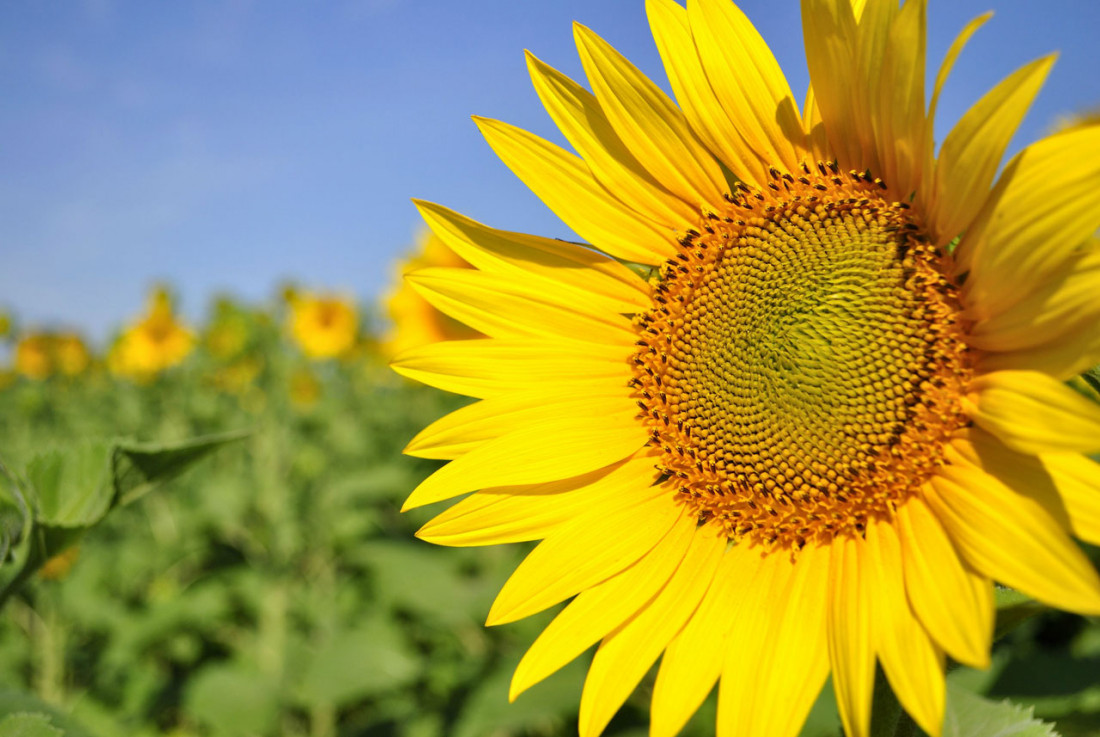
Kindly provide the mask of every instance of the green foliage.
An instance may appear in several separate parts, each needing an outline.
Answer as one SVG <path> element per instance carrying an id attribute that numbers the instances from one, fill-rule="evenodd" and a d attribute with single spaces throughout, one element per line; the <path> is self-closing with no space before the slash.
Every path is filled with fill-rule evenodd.
<path id="1" fill-rule="evenodd" d="M 1007 701 L 994 702 L 975 695 L 957 687 L 949 687 L 946 712 L 942 737 L 1060 737 L 1049 724 L 1033 718 L 1033 707 L 1025 708 Z"/>
<path id="2" fill-rule="evenodd" d="M 30 713 L 22 712 L 8 715 L 0 720 L 0 736 L 7 737 L 63 737 L 63 731 L 51 725 L 49 716 L 41 713 Z"/>
<path id="3" fill-rule="evenodd" d="M 27 519 L 52 534 L 34 569 L 67 547 L 72 567 L 51 579 L 29 574 L 0 617 L 0 686 L 34 701 L 0 704 L 0 718 L 20 712 L 51 715 L 50 727 L 72 737 L 270 735 L 430 737 L 459 734 L 550 735 L 574 729 L 584 668 L 576 665 L 511 706 L 505 698 L 511 671 L 547 619 L 488 629 L 482 624 L 494 596 L 525 552 L 520 545 L 476 550 L 439 548 L 416 540 L 412 533 L 437 510 L 398 513 L 403 498 L 439 464 L 401 456 L 402 447 L 426 424 L 461 404 L 463 400 L 404 382 L 376 359 L 312 364 L 278 347 L 275 327 L 252 325 L 246 355 L 262 367 L 245 383 L 225 383 L 225 371 L 242 356 L 222 360 L 201 352 L 150 384 L 134 384 L 97 373 L 76 380 L 20 381 L 0 391 L 0 450 L 13 473 L 0 482 L 0 545 L 9 545 L 9 558 L 23 560 Z M 318 382 L 318 397 L 294 398 L 293 380 L 304 373 Z M 228 439 L 237 441 L 180 474 L 184 467 Z M 645 711 L 633 705 L 625 711 L 628 724 L 644 724 Z M 116 436 L 134 440 L 97 442 L 88 438 Z M 154 483 L 166 481 L 168 487 L 147 495 Z M 226 435 L 249 427 L 248 436 Z"/>
<path id="4" fill-rule="evenodd" d="M 144 445 L 126 441 L 83 441 L 66 448 L 56 448 L 36 454 L 30 460 L 22 479 L 3 468 L 7 483 L 1 490 L 0 506 L 9 512 L 3 516 L 0 564 L 0 604 L 6 601 L 26 579 L 50 559 L 63 553 L 103 520 L 111 509 L 129 503 L 160 484 L 174 477 L 216 448 L 243 437 L 241 432 L 156 445 Z"/>

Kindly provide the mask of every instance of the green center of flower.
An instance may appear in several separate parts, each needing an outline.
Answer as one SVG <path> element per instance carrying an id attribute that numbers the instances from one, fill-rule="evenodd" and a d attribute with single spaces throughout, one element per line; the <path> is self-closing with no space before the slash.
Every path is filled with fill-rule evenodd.
<path id="1" fill-rule="evenodd" d="M 860 534 L 871 517 L 888 515 L 929 477 L 942 460 L 942 444 L 964 421 L 958 401 L 969 370 L 957 320 L 959 309 L 954 287 L 944 274 L 947 257 L 923 241 L 906 205 L 884 201 L 878 183 L 856 174 L 840 176 L 823 166 L 821 176 L 776 175 L 769 192 L 746 190 L 731 198 L 726 212 L 711 215 L 699 232 L 690 232 L 679 244 L 679 253 L 662 267 L 653 309 L 638 318 L 639 339 L 635 383 L 652 444 L 661 449 L 661 464 L 676 492 L 705 522 L 721 525 L 730 538 L 794 548 L 842 534 Z"/>

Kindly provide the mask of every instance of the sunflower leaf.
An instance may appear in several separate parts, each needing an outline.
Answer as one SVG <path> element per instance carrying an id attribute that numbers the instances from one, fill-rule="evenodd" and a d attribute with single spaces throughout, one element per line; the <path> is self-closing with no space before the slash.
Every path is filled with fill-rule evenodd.
<path id="1" fill-rule="evenodd" d="M 1060 737 L 1052 725 L 1033 718 L 1033 707 L 1025 707 L 1006 701 L 994 702 L 975 695 L 949 683 L 947 691 L 947 700 L 942 737 Z"/>
<path id="2" fill-rule="evenodd" d="M 250 431 L 236 431 L 227 433 L 208 435 L 179 442 L 152 444 L 121 441 L 116 444 L 112 458 L 112 469 L 117 503 L 123 505 L 131 503 L 159 485 L 177 476 L 193 464 L 214 450 L 227 444 L 241 440 L 250 435 Z"/>
<path id="3" fill-rule="evenodd" d="M 995 589 L 996 621 L 994 633 L 994 639 L 1000 638 L 1027 620 L 1048 609 L 1045 605 L 1018 591 L 997 585 Z"/>
<path id="4" fill-rule="evenodd" d="M 7 737 L 63 737 L 64 732 L 51 725 L 49 716 L 41 713 L 22 712 L 6 716 L 0 723 L 0 735 Z"/>
<path id="5" fill-rule="evenodd" d="M 202 437 L 175 443 L 151 445 L 116 439 L 87 441 L 38 453 L 29 462 L 21 477 L 0 464 L 0 577 L 0 606 L 49 560 L 73 545 L 115 507 L 130 503 L 158 485 L 174 477 L 218 447 L 245 437 L 247 433 L 236 432 Z"/>

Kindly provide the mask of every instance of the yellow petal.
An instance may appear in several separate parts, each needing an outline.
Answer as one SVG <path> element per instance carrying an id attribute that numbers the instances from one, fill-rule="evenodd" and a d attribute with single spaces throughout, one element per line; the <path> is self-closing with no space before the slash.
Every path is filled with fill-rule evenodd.
<path id="1" fill-rule="evenodd" d="M 595 504 L 601 504 L 611 496 L 623 493 L 617 471 L 625 464 L 621 463 L 575 477 L 541 484 L 490 488 L 475 493 L 455 504 L 424 525 L 416 534 L 418 538 L 434 544 L 453 546 L 491 545 L 540 539 L 562 524 L 571 520 Z"/>
<path id="2" fill-rule="evenodd" d="M 875 159 L 874 137 L 871 119 L 856 66 L 855 51 L 858 41 L 856 17 L 851 4 L 845 0 L 802 0 L 802 24 L 808 66 L 815 99 L 831 148 L 843 168 L 880 170 Z"/>
<path id="3" fill-rule="evenodd" d="M 883 137 L 889 135 L 888 125 L 895 112 L 890 112 L 891 118 L 884 120 L 880 113 L 884 106 L 887 110 L 892 103 L 882 100 L 881 83 L 889 84 L 889 80 L 881 79 L 886 68 L 886 56 L 890 43 L 889 33 L 898 14 L 898 4 L 890 2 L 868 2 L 858 17 L 858 32 L 853 40 L 854 65 L 846 82 L 851 90 L 852 102 L 860 112 L 861 118 L 857 123 L 860 127 L 864 150 L 863 165 L 882 177 L 887 168 L 883 155 L 885 147 L 879 144 Z M 885 92 L 889 96 L 901 91 L 892 89 Z M 899 199 L 908 194 L 898 192 Z"/>
<path id="4" fill-rule="evenodd" d="M 1023 453 L 1037 454 L 1047 452 L 1077 452 L 1090 453 L 1100 451 L 1100 407 L 1050 376 L 1034 371 L 998 371 L 980 376 L 971 382 L 971 390 L 977 393 L 977 400 L 968 411 L 974 421 L 1009 447 Z"/>
<path id="5" fill-rule="evenodd" d="M 631 346 L 637 337 L 628 317 L 599 309 L 598 302 L 539 288 L 537 284 L 466 268 L 424 268 L 406 275 L 406 279 L 418 293 L 438 309 L 489 336 L 504 338 L 540 337 L 569 339 L 579 336 L 592 342 L 611 342 Z"/>
<path id="6" fill-rule="evenodd" d="M 512 277 L 536 276 L 550 289 L 567 290 L 572 294 L 583 294 L 590 298 L 596 297 L 604 308 L 612 312 L 625 313 L 647 309 L 652 305 L 649 285 L 623 265 L 591 249 L 558 240 L 490 228 L 442 206 L 427 202 L 413 200 L 427 225 L 456 253 L 475 267 L 484 271 Z"/>
<path id="7" fill-rule="evenodd" d="M 727 543 L 726 537 L 711 526 L 703 526 L 698 529 L 679 567 L 667 583 L 647 606 L 604 638 L 590 666 L 580 704 L 579 729 L 580 737 L 597 737 L 659 656 L 666 646 L 693 613 L 712 582 Z"/>
<path id="8" fill-rule="evenodd" d="M 935 189 L 929 206 L 931 235 L 938 244 L 946 243 L 966 230 L 989 196 L 989 189 L 1001 161 L 1005 149 L 1045 79 L 1055 59 L 1052 55 L 1028 64 L 1005 79 L 970 108 L 943 141 L 935 171 Z"/>
<path id="9" fill-rule="evenodd" d="M 527 52 L 528 68 L 536 90 L 544 106 L 565 136 L 585 161 L 595 178 L 633 210 L 644 213 L 667 228 L 682 231 L 695 226 L 699 217 L 698 203 L 689 204 L 672 194 L 655 180 L 618 137 L 595 97 L 573 81 Z"/>
<path id="10" fill-rule="evenodd" d="M 942 89 L 959 55 L 973 34 L 992 16 L 992 12 L 987 12 L 968 23 L 954 40 L 939 68 L 927 116 L 928 124 L 925 130 L 925 149 L 924 158 L 926 171 L 930 174 L 935 158 L 934 122 Z M 935 178 L 929 175 L 922 178 L 920 202 L 931 202 Z"/>
<path id="11" fill-rule="evenodd" d="M 625 386 L 632 375 L 628 363 L 631 351 L 620 346 L 568 341 L 529 339 L 479 339 L 440 342 L 403 352 L 390 365 L 401 375 L 444 390 L 473 397 L 488 397 L 554 386 L 559 390 L 589 391 L 593 388 Z"/>
<path id="12" fill-rule="evenodd" d="M 482 118 L 474 118 L 480 130 L 497 155 L 520 179 L 578 235 L 606 253 L 628 261 L 652 264 L 660 263 L 674 252 L 675 233 L 627 207 L 598 183 L 581 159 L 532 134 L 501 122 Z"/>
<path id="13" fill-rule="evenodd" d="M 807 139 L 807 145 L 810 151 L 811 160 L 818 161 L 831 161 L 834 157 L 829 146 L 824 124 L 820 112 L 812 84 L 808 87 L 803 109 L 803 124 Z"/>
<path id="14" fill-rule="evenodd" d="M 989 11 L 971 20 L 955 38 L 938 70 L 929 107 L 928 119 L 934 119 L 938 107 L 938 103 L 942 89 L 948 78 L 958 57 L 975 32 L 991 18 L 993 13 Z"/>
<path id="15" fill-rule="evenodd" d="M 830 549 L 806 547 L 793 563 L 786 553 L 771 554 L 760 563 L 760 569 L 736 614 L 728 637 L 718 703 L 718 735 L 767 735 L 771 737 L 793 737 L 797 735 L 828 674 L 826 615 Z"/>
<path id="16" fill-rule="evenodd" d="M 623 492 L 614 502 L 598 505 L 555 530 L 532 551 L 504 585 L 489 613 L 488 624 L 495 625 L 517 620 L 538 612 L 599 583 L 622 571 L 651 551 L 681 517 L 682 507 L 674 502 L 666 488 L 651 485 L 656 477 L 656 472 L 649 458 L 625 465 L 622 470 Z"/>
<path id="17" fill-rule="evenodd" d="M 1099 469 L 1096 464 L 1081 455 L 1052 453 L 1039 456 L 1014 452 L 994 437 L 978 429 L 971 429 L 966 440 L 959 439 L 953 443 L 953 449 L 959 452 L 967 462 L 980 467 L 1018 494 L 1029 498 L 1039 505 L 1068 532 L 1080 539 L 1095 543 L 1100 535 L 1100 494 L 1096 493 L 1100 486 L 1100 475 L 1095 475 Z"/>
<path id="18" fill-rule="evenodd" d="M 744 146 L 759 159 L 751 174 L 759 181 L 768 181 L 767 167 L 780 165 L 793 173 L 807 153 L 799 112 L 784 74 L 767 45 L 748 19 L 733 3 L 726 0 L 690 0 L 687 7 L 690 26 L 700 59 L 715 96 L 728 117 L 731 125 L 744 141 Z"/>
<path id="19" fill-rule="evenodd" d="M 877 569 L 864 550 L 865 543 L 856 537 L 833 540 L 827 608 L 828 649 L 838 707 L 845 732 L 850 737 L 868 737 L 875 665 L 874 644 L 876 640 L 879 613 L 876 607 Z"/>
<path id="20" fill-rule="evenodd" d="M 673 0 L 647 0 L 646 9 L 655 40 L 673 91 L 689 123 L 706 147 L 739 177 L 749 183 L 762 187 L 769 180 L 766 168 L 740 136 L 716 97 L 700 61 L 688 21 L 686 9 Z"/>
<path id="21" fill-rule="evenodd" d="M 422 482 L 410 495 L 402 511 L 451 498 L 477 489 L 499 486 L 542 483 L 587 473 L 623 460 L 642 448 L 648 440 L 648 434 L 636 419 L 637 407 L 628 407 L 594 420 L 590 417 L 576 417 L 565 414 L 549 417 L 540 422 L 521 427 L 483 444 L 439 469 Z"/>
<path id="22" fill-rule="evenodd" d="M 1030 294 L 1000 312 L 976 321 L 968 333 L 967 342 L 980 350 L 997 352 L 1029 350 L 1066 341 L 1087 346 L 1096 334 L 1100 317 L 1100 251 L 1085 251 L 1075 258 L 1068 259 Z M 1084 364 L 1085 369 L 1092 364 Z"/>
<path id="23" fill-rule="evenodd" d="M 878 568 L 878 586 L 875 590 L 877 619 L 875 631 L 878 657 L 893 691 L 905 709 L 928 736 L 938 737 L 942 728 L 945 700 L 944 661 L 943 651 L 935 644 L 910 607 L 904 584 L 904 571 L 901 544 L 893 521 L 870 523 L 867 532 L 867 549 Z"/>
<path id="24" fill-rule="evenodd" d="M 533 425 L 556 420 L 561 417 L 574 417 L 580 422 L 586 418 L 597 424 L 607 415 L 616 416 L 637 407 L 626 386 L 619 388 L 610 386 L 579 392 L 568 390 L 555 392 L 549 389 L 509 394 L 480 401 L 455 411 L 428 426 L 410 441 L 403 452 L 416 457 L 449 460 L 459 457 L 490 441 L 514 431 Z"/>
<path id="25" fill-rule="evenodd" d="M 539 636 L 518 665 L 512 680 L 509 699 L 513 700 L 520 694 L 569 662 L 638 612 L 663 588 L 684 557 L 697 531 L 697 526 L 693 517 L 683 514 L 667 535 L 649 552 L 632 565 L 609 579 L 581 592 L 551 623 Z"/>
<path id="26" fill-rule="evenodd" d="M 663 186 L 686 202 L 693 202 L 700 206 L 720 207 L 728 186 L 717 162 L 697 138 L 682 113 L 657 86 L 595 33 L 580 24 L 574 24 L 574 33 L 580 57 L 596 98 L 619 137 L 635 156 Z"/>
<path id="27" fill-rule="evenodd" d="M 903 5 L 890 26 L 877 79 L 878 97 L 876 144 L 883 171 L 881 175 L 893 190 L 904 197 L 918 189 L 924 169 L 925 109 L 925 64 L 927 0 L 912 0 Z"/>
<path id="28" fill-rule="evenodd" d="M 1056 607 L 1082 613 L 1100 614 L 1100 580 L 1091 564 L 1054 518 L 1034 500 L 1014 493 L 998 480 L 980 468 L 954 461 L 934 476 L 927 494 L 927 501 L 954 541 L 964 558 L 976 569 L 998 581 Z"/>
<path id="29" fill-rule="evenodd" d="M 713 584 L 707 591 L 696 612 L 669 644 L 663 657 L 653 690 L 651 713 L 650 737 L 675 737 L 698 708 L 719 678 L 728 648 L 728 633 L 739 616 L 739 610 L 753 586 L 762 564 L 760 552 L 745 545 L 738 545 L 727 550 L 720 563 Z"/>
<path id="30" fill-rule="evenodd" d="M 1038 141 L 1025 149 L 1007 167 L 986 209 L 960 243 L 956 252 L 962 267 L 970 271 L 962 290 L 976 317 L 989 317 L 1002 312 L 1052 278 L 1100 227 L 1100 155 L 1100 126 L 1095 125 L 1074 130 Z"/>
<path id="31" fill-rule="evenodd" d="M 904 504 L 897 513 L 908 598 L 913 610 L 933 638 L 956 660 L 976 668 L 988 668 L 994 621 L 994 608 L 992 584 L 988 578 L 977 573 L 962 561 L 944 529 L 921 498 L 915 497 Z"/>
<path id="32" fill-rule="evenodd" d="M 1023 350 L 989 353 L 980 356 L 977 367 L 980 372 L 997 372 L 1005 370 L 1021 370 L 1038 372 L 1052 376 L 1059 380 L 1068 380 L 1100 362 L 1100 330 L 1085 330 L 1072 333 L 1050 343 Z"/>
<path id="33" fill-rule="evenodd" d="M 1070 528 L 1075 536 L 1094 545 L 1100 545 L 1100 466 L 1095 462 L 1079 454 L 1044 454 L 1040 457 L 1043 465 L 1053 481 L 1068 518 Z"/>

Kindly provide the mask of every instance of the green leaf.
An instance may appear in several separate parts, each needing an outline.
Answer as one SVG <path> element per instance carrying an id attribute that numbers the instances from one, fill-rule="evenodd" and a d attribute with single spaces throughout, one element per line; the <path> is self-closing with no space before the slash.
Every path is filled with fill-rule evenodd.
<path id="1" fill-rule="evenodd" d="M 32 491 L 37 509 L 35 517 L 38 522 L 54 527 L 75 528 L 87 528 L 102 519 L 111 507 L 114 496 L 108 461 L 111 445 L 106 442 L 86 442 L 63 449 L 55 449 L 38 454 L 29 463 L 26 472 L 27 481 Z"/>
<path id="2" fill-rule="evenodd" d="M 46 735 L 62 734 L 66 737 L 88 737 L 89 733 L 82 724 L 78 724 L 71 716 L 64 714 L 56 707 L 46 703 L 31 693 L 17 689 L 3 688 L 0 692 L 0 715 L 6 715 L 5 719 L 0 722 L 0 736 L 7 737 L 8 733 L 4 731 L 7 718 L 21 714 L 31 714 L 36 717 L 45 717 L 53 729 L 60 732 L 47 732 Z"/>
<path id="3" fill-rule="evenodd" d="M 975 695 L 949 683 L 947 691 L 947 700 L 942 737 L 1059 737 L 1052 725 L 1033 718 L 1033 708 L 1020 706 L 1008 701 L 994 702 Z"/>
<path id="4" fill-rule="evenodd" d="M 0 565 L 8 561 L 9 555 L 13 553 L 13 549 L 22 539 L 24 527 L 30 522 L 30 511 L 27 507 L 24 495 L 19 486 L 19 482 L 0 460 Z"/>
<path id="5" fill-rule="evenodd" d="M 508 690 L 515 664 L 511 663 L 499 667 L 483 681 L 467 701 L 454 730 L 453 737 L 478 737 L 482 735 L 531 733 L 554 734 L 566 723 L 574 720 L 587 667 L 587 657 L 574 661 L 518 697 L 514 703 L 508 703 Z"/>
<path id="6" fill-rule="evenodd" d="M 994 639 L 998 639 L 1025 621 L 1045 611 L 1048 607 L 1026 595 L 1012 589 L 996 585 L 995 590 L 996 620 L 994 635 Z"/>
<path id="7" fill-rule="evenodd" d="M 0 737 L 64 737 L 63 731 L 51 725 L 50 715 L 41 713 L 23 712 L 9 715 L 0 721 Z"/>
<path id="8" fill-rule="evenodd" d="M 342 706 L 353 703 L 370 695 L 406 686 L 420 676 L 421 660 L 412 652 L 400 630 L 391 620 L 376 619 L 353 630 L 338 632 L 313 654 L 305 670 L 299 693 L 306 704 Z"/>
<path id="9" fill-rule="evenodd" d="M 279 705 L 278 693 L 274 685 L 257 671 L 242 664 L 209 665 L 191 679 L 185 698 L 185 710 L 194 719 L 210 729 L 213 734 L 230 736 L 271 733 L 278 717 Z"/>
<path id="10" fill-rule="evenodd" d="M 38 454 L 27 464 L 25 492 L 30 501 L 23 502 L 20 482 L 4 469 L 8 501 L 0 503 L 0 531 L 0 552 L 7 554 L 18 537 L 22 543 L 13 558 L 15 574 L 4 575 L 0 588 L 0 606 L 36 571 L 48 560 L 77 542 L 84 533 L 102 520 L 113 507 L 133 501 L 165 481 L 171 479 L 218 447 L 245 437 L 247 433 L 236 432 L 197 438 L 175 443 L 141 444 L 130 441 L 88 441 Z M 18 520 L 19 503 L 33 508 L 33 518 Z"/>
<path id="11" fill-rule="evenodd" d="M 249 436 L 252 431 L 236 431 L 205 436 L 178 442 L 152 444 L 127 441 L 118 442 L 113 452 L 112 465 L 117 504 L 128 504 L 144 495 L 157 486 L 175 477 L 213 451 L 227 444 L 241 440 Z"/>

